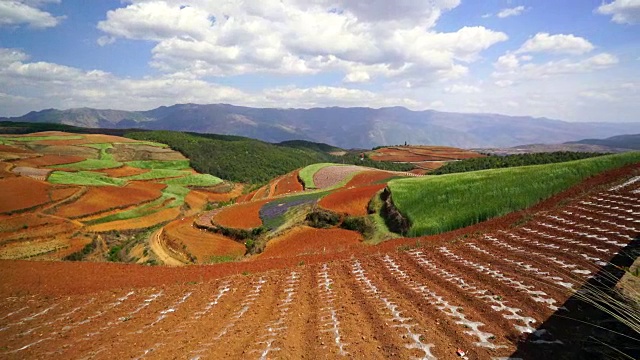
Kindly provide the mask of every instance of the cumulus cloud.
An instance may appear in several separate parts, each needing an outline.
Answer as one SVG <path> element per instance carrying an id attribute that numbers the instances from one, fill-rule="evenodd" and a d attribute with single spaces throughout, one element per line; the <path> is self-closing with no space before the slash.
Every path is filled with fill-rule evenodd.
<path id="1" fill-rule="evenodd" d="M 484 50 L 508 38 L 506 34 L 481 27 L 465 27 L 453 32 L 438 32 L 432 29 L 442 13 L 459 6 L 460 0 L 436 0 L 421 2 L 406 0 L 391 3 L 387 1 L 319 0 L 311 1 L 293 0 L 287 3 L 277 0 L 268 0 L 257 2 L 230 1 L 213 3 L 200 0 L 185 0 L 178 4 L 161 0 L 147 1 L 134 0 L 125 6 L 108 12 L 106 19 L 99 23 L 98 28 L 106 34 L 97 41 L 101 45 L 106 45 L 118 38 L 147 40 L 155 42 L 151 65 L 165 73 L 188 72 L 198 77 L 209 76 L 226 76 L 255 73 L 300 74 L 316 74 L 322 72 L 342 72 L 346 83 L 366 82 L 380 77 L 409 80 L 415 85 L 455 77 L 467 71 L 463 63 L 475 62 Z"/>
<path id="2" fill-rule="evenodd" d="M 527 10 L 524 6 L 516 6 L 518 7 L 510 8 L 505 8 L 498 12 L 496 16 L 500 18 L 504 18 L 514 16 L 518 16 L 522 14 L 523 12 Z"/>
<path id="3" fill-rule="evenodd" d="M 59 0 L 4 0 L 0 2 L 0 26 L 16 26 L 25 24 L 33 28 L 48 28 L 57 26 L 64 16 L 56 17 L 49 13 L 38 8 L 47 3 L 59 3 Z"/>
<path id="4" fill-rule="evenodd" d="M 611 54 L 605 53 L 601 53 L 579 61 L 573 61 L 568 59 L 564 59 L 557 61 L 550 61 L 543 63 L 535 63 L 531 61 L 531 58 L 519 56 L 512 53 L 508 53 L 498 58 L 494 65 L 495 70 L 492 76 L 499 79 L 496 85 L 501 86 L 509 86 L 520 80 L 545 79 L 560 75 L 586 73 L 608 68 L 618 63 L 618 58 Z"/>
<path id="5" fill-rule="evenodd" d="M 604 3 L 598 7 L 595 11 L 600 14 L 612 16 L 612 21 L 619 24 L 636 24 L 640 23 L 640 0 L 615 0 L 610 3 Z"/>
<path id="6" fill-rule="evenodd" d="M 571 34 L 557 34 L 551 35 L 548 33 L 537 33 L 535 36 L 527 40 L 515 53 L 531 53 L 542 52 L 560 54 L 567 54 L 580 55 L 591 51 L 595 48 L 589 41 L 581 37 L 578 37 Z"/>

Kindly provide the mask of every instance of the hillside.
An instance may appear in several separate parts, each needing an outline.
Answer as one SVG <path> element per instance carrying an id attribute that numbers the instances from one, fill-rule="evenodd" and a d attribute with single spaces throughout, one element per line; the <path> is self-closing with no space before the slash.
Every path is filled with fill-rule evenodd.
<path id="1" fill-rule="evenodd" d="M 580 144 L 589 145 L 604 146 L 612 148 L 621 149 L 627 149 L 640 150 L 640 134 L 634 134 L 632 135 L 623 135 L 615 136 L 604 139 L 586 139 L 578 141 L 572 142 L 567 143 L 569 144 Z"/>
<path id="2" fill-rule="evenodd" d="M 415 144 L 452 146 L 465 148 L 478 147 L 503 147 L 536 143 L 559 143 L 588 138 L 617 135 L 640 132 L 640 123 L 573 123 L 541 118 L 507 116 L 494 114 L 470 114 L 439 112 L 431 110 L 413 111 L 400 107 L 374 109 L 370 108 L 342 108 L 338 107 L 302 109 L 249 108 L 224 104 L 199 105 L 192 104 L 181 104 L 145 111 L 123 111 L 90 109 L 86 108 L 65 110 L 50 109 L 29 113 L 20 117 L 0 119 L 13 121 L 50 122 L 79 126 L 113 128 L 134 128 L 239 135 L 275 143 L 290 140 L 306 140 L 328 144 L 348 149 L 408 143 Z"/>

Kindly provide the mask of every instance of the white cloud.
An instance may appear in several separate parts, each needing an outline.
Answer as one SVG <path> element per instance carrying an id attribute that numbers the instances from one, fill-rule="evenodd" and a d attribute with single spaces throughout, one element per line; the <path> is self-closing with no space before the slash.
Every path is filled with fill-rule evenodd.
<path id="1" fill-rule="evenodd" d="M 595 11 L 600 14 L 607 15 L 612 15 L 612 21 L 619 24 L 636 24 L 640 23 L 640 0 L 615 0 L 610 3 L 604 3 L 598 7 Z"/>
<path id="2" fill-rule="evenodd" d="M 608 68 L 618 63 L 618 57 L 607 53 L 603 53 L 578 61 L 572 61 L 568 59 L 564 59 L 557 61 L 551 61 L 544 63 L 536 63 L 530 62 L 530 58 L 523 58 L 511 53 L 508 53 L 498 58 L 494 65 L 495 70 L 492 76 L 502 82 L 495 84 L 499 86 L 509 86 L 520 80 L 546 79 L 556 76 L 570 74 L 587 73 Z"/>
<path id="3" fill-rule="evenodd" d="M 104 46 L 115 43 L 116 40 L 115 37 L 107 36 L 102 36 L 98 38 L 97 42 L 99 46 Z"/>
<path id="4" fill-rule="evenodd" d="M 402 106 L 415 107 L 417 102 L 407 98 L 402 98 L 390 97 L 382 94 L 364 90 L 343 88 L 339 87 L 317 86 L 318 87 L 306 88 L 291 87 L 268 89 L 263 91 L 264 101 L 270 104 L 280 107 L 300 107 L 307 108 L 319 106 L 366 106 L 373 107 L 396 106 Z"/>
<path id="5" fill-rule="evenodd" d="M 504 18 L 514 16 L 518 16 L 522 14 L 526 10 L 525 6 L 516 6 L 518 7 L 510 8 L 506 8 L 497 13 L 497 17 L 502 18 Z"/>
<path id="6" fill-rule="evenodd" d="M 578 37 L 571 34 L 557 34 L 551 35 L 548 33 L 537 33 L 535 36 L 527 40 L 515 53 L 532 53 L 541 52 L 561 54 L 565 54 L 580 55 L 591 51 L 595 48 L 589 41 L 581 37 Z"/>
<path id="7" fill-rule="evenodd" d="M 590 100 L 602 101 L 611 102 L 615 101 L 615 98 L 610 94 L 605 92 L 595 91 L 583 91 L 579 93 L 580 98 L 581 97 Z"/>
<path id="8" fill-rule="evenodd" d="M 460 0 L 437 0 L 421 2 L 406 0 L 391 3 L 381 0 L 370 1 L 324 0 L 307 1 L 295 0 L 286 4 L 278 0 L 268 0 L 257 2 L 230 1 L 213 3 L 200 0 L 183 0 L 180 6 L 164 1 L 146 1 L 134 0 L 124 7 L 108 12 L 106 20 L 100 22 L 97 27 L 106 34 L 97 41 L 102 46 L 121 38 L 155 41 L 151 65 L 164 73 L 185 72 L 197 77 L 210 76 L 227 76 L 256 73 L 299 74 L 315 74 L 331 71 L 343 72 L 344 82 L 363 82 L 379 77 L 410 80 L 414 85 L 458 77 L 468 70 L 461 64 L 476 61 L 484 50 L 508 38 L 506 34 L 481 27 L 464 27 L 454 32 L 436 32 L 432 28 L 442 13 L 459 5 Z"/>
<path id="9" fill-rule="evenodd" d="M 17 0 L 4 0 L 0 2 L 0 26 L 16 26 L 26 24 L 33 28 L 44 28 L 55 27 L 65 17 L 56 17 L 49 13 L 38 8 L 39 7 L 46 3 L 59 3 L 59 0 L 33 0 L 29 1 Z"/>
<path id="10" fill-rule="evenodd" d="M 444 88 L 445 93 L 458 94 L 466 94 L 479 93 L 482 91 L 479 87 L 471 85 L 465 84 L 453 84 L 455 85 L 448 86 Z"/>

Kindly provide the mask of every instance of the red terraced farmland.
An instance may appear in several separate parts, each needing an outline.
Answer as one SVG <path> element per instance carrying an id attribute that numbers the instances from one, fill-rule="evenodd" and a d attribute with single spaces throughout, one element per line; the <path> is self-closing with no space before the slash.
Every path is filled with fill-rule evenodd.
<path id="1" fill-rule="evenodd" d="M 135 205 L 154 200 L 161 196 L 161 190 L 167 186 L 163 184 L 150 182 L 133 182 L 123 187 L 97 186 L 89 188 L 85 194 L 76 201 L 59 207 L 55 213 L 56 215 L 71 218 L 76 218 L 114 209 Z"/>
<path id="2" fill-rule="evenodd" d="M 326 196 L 320 200 L 319 205 L 325 209 L 354 216 L 362 216 L 367 215 L 367 207 L 370 200 L 375 194 L 386 186 L 385 184 L 379 184 L 377 185 L 371 185 L 337 190 Z"/>
<path id="3" fill-rule="evenodd" d="M 131 167 L 126 165 L 120 167 L 108 169 L 102 169 L 97 171 L 105 174 L 110 177 L 118 177 L 116 178 L 122 177 L 133 176 L 145 173 L 151 170 L 147 169 L 144 169 Z"/>
<path id="4" fill-rule="evenodd" d="M 196 228 L 193 224 L 193 218 L 189 217 L 173 221 L 163 228 L 163 235 L 168 244 L 175 244 L 178 250 L 183 250 L 196 257 L 198 264 L 205 264 L 210 262 L 217 257 L 228 257 L 232 259 L 244 255 L 246 249 L 244 244 L 235 241 L 220 234 L 210 232 Z"/>
<path id="5" fill-rule="evenodd" d="M 290 173 L 281 178 L 277 185 L 273 196 L 281 195 L 286 194 L 303 191 L 304 190 L 303 186 L 298 179 L 298 170 Z"/>
<path id="6" fill-rule="evenodd" d="M 56 165 L 67 164 L 78 162 L 85 160 L 85 158 L 78 156 L 49 155 L 45 155 L 36 157 L 20 160 L 13 163 L 17 166 L 32 167 L 44 167 Z"/>
<path id="7" fill-rule="evenodd" d="M 106 223 L 98 224 L 85 227 L 85 230 L 89 232 L 106 232 L 116 230 L 122 230 L 143 229 L 173 220 L 180 215 L 180 209 L 176 207 L 172 208 L 163 209 L 152 214 L 131 219 L 114 221 Z"/>
<path id="8" fill-rule="evenodd" d="M 344 187 L 352 187 L 366 185 L 372 185 L 398 175 L 393 173 L 382 171 L 377 171 L 373 170 L 371 171 L 365 171 L 361 173 L 355 175 Z"/>
<path id="9" fill-rule="evenodd" d="M 256 228 L 262 225 L 262 222 L 259 216 L 259 210 L 269 200 L 262 200 L 260 201 L 256 201 L 228 206 L 213 216 L 212 221 L 214 223 L 224 227 L 244 229 L 249 229 Z"/>
<path id="10" fill-rule="evenodd" d="M 338 252 L 352 248 L 361 244 L 362 238 L 361 234 L 356 232 L 337 228 L 329 229 L 319 229 L 306 226 L 300 226 L 280 236 L 269 241 L 264 251 L 259 258 L 273 258 L 288 257 L 309 254 L 320 254 Z"/>
<path id="11" fill-rule="evenodd" d="M 47 194 L 52 185 L 43 182 L 31 179 L 27 177 L 8 177 L 0 180 L 0 213 L 4 213 L 14 211 L 30 208 L 39 205 L 47 203 L 51 200 Z"/>

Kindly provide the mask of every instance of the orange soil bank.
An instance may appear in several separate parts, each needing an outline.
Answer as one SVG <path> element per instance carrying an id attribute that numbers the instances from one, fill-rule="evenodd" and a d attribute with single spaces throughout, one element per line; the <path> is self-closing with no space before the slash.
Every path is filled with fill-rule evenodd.
<path id="1" fill-rule="evenodd" d="M 259 209 L 269 200 L 260 200 L 262 201 L 257 201 L 233 205 L 222 209 L 222 210 L 212 217 L 212 222 L 222 226 L 231 228 L 250 229 L 258 227 L 262 225 L 262 222 L 259 216 Z"/>
<path id="2" fill-rule="evenodd" d="M 35 167 L 44 167 L 56 165 L 67 164 L 78 162 L 85 160 L 85 158 L 78 156 L 47 155 L 42 155 L 44 156 L 30 158 L 21 160 L 14 163 L 16 166 Z"/>
<path id="3" fill-rule="evenodd" d="M 378 184 L 354 188 L 342 189 L 331 193 L 320 200 L 319 205 L 325 209 L 354 216 L 363 216 L 367 215 L 367 207 L 370 200 L 375 194 L 386 186 L 385 184 Z"/>
<path id="4" fill-rule="evenodd" d="M 161 191 L 167 185 L 151 182 L 133 182 L 123 187 L 101 186 L 92 187 L 81 197 L 75 202 L 61 206 L 56 211 L 55 215 L 71 218 L 85 216 L 112 209 L 134 205 L 154 200 L 161 196 Z"/>
<path id="5" fill-rule="evenodd" d="M 49 184 L 26 177 L 9 177 L 0 180 L 0 213 L 9 212 L 29 208 L 49 202 L 48 190 L 52 187 Z"/>
<path id="6" fill-rule="evenodd" d="M 382 181 L 391 177 L 396 176 L 396 174 L 388 172 L 372 170 L 373 171 L 366 171 L 358 174 L 353 177 L 346 185 L 347 188 L 352 187 L 366 185 L 370 185 Z"/>
<path id="7" fill-rule="evenodd" d="M 145 173 L 149 171 L 149 169 L 144 169 L 131 167 L 127 165 L 116 168 L 97 170 L 111 177 L 122 177 L 133 176 Z"/>
<path id="8" fill-rule="evenodd" d="M 344 251 L 349 248 L 360 245 L 362 238 L 361 234 L 356 232 L 337 228 L 329 229 L 318 229 L 306 226 L 301 226 L 294 229 L 279 237 L 275 238 L 268 242 L 264 251 L 258 258 L 268 258 L 291 257 L 299 255 L 312 254 L 320 254 Z"/>
<path id="9" fill-rule="evenodd" d="M 246 248 L 242 243 L 237 242 L 222 235 L 210 232 L 196 228 L 193 224 L 193 217 L 189 217 L 173 221 L 163 228 L 162 234 L 169 241 L 184 245 L 187 252 L 196 257 L 198 264 L 205 264 L 211 262 L 212 257 L 223 256 L 227 256 L 234 258 L 244 255 Z"/>
<path id="10" fill-rule="evenodd" d="M 273 196 L 281 195 L 286 194 L 303 191 L 304 190 L 302 185 L 298 179 L 298 170 L 290 173 L 286 175 L 278 182 Z"/>
<path id="11" fill-rule="evenodd" d="M 103 232 L 115 230 L 122 230 L 143 229 L 165 222 L 173 220 L 180 215 L 180 209 L 176 207 L 177 208 L 168 208 L 149 215 L 137 218 L 125 220 L 119 220 L 106 223 L 89 226 L 84 229 L 89 232 Z"/>

